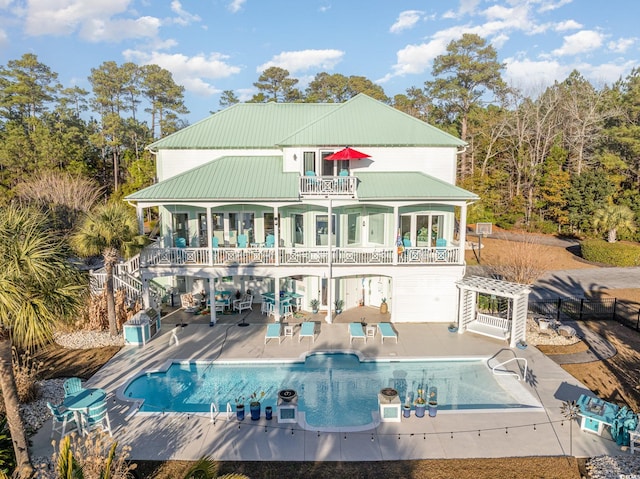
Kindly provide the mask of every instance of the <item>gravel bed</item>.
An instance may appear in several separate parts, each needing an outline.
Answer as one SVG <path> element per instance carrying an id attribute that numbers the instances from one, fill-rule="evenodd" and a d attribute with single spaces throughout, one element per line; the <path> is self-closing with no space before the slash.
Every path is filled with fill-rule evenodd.
<path id="1" fill-rule="evenodd" d="M 618 479 L 625 478 L 640 477 L 640 456 L 624 455 L 618 456 L 598 456 L 587 460 L 586 467 L 590 479 Z"/>
<path id="2" fill-rule="evenodd" d="M 61 346 L 71 349 L 89 349 L 98 347 L 115 346 L 124 346 L 124 339 L 121 333 L 113 338 L 108 331 L 76 331 L 78 332 L 66 333 L 54 333 L 54 341 Z"/>
<path id="3" fill-rule="evenodd" d="M 541 332 L 538 323 L 533 318 L 529 317 L 527 320 L 527 331 L 526 333 L 527 343 L 534 346 L 539 345 L 570 345 L 579 342 L 580 338 L 576 336 L 570 337 L 566 337 L 559 334 L 553 329 L 546 330 L 546 334 Z"/>

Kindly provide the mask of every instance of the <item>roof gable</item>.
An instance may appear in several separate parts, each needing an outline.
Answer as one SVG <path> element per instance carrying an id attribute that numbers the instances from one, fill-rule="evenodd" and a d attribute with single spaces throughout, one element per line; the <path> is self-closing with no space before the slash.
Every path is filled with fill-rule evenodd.
<path id="1" fill-rule="evenodd" d="M 363 172 L 358 171 L 353 174 L 358 177 L 357 195 L 359 200 L 402 200 L 455 201 L 474 201 L 480 198 L 476 194 L 421 172 Z"/>

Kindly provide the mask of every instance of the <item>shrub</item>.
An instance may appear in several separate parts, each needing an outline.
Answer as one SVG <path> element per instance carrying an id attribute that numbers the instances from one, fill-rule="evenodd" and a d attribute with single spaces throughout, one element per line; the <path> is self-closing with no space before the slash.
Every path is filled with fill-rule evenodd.
<path id="1" fill-rule="evenodd" d="M 0 419 L 0 472 L 8 475 L 11 470 L 13 470 L 15 463 L 13 447 L 7 423 L 6 417 L 2 416 Z"/>
<path id="2" fill-rule="evenodd" d="M 21 403 L 28 403 L 38 398 L 38 389 L 36 381 L 38 375 L 43 365 L 43 362 L 36 362 L 28 351 L 19 355 L 17 348 L 12 348 L 12 361 L 18 397 Z"/>
<path id="3" fill-rule="evenodd" d="M 491 273 L 507 281 L 523 284 L 532 284 L 545 272 L 549 269 L 549 255 L 544 252 L 549 248 L 542 245 L 535 244 L 533 238 L 523 234 L 518 240 L 512 241 L 507 241 L 502 249 L 501 254 L 492 262 L 487 264 Z"/>
<path id="4" fill-rule="evenodd" d="M 629 243 L 623 243 L 619 242 L 613 243 L 598 239 L 591 239 L 580 242 L 581 255 L 587 261 L 621 267 L 636 266 L 640 266 L 640 245 Z"/>

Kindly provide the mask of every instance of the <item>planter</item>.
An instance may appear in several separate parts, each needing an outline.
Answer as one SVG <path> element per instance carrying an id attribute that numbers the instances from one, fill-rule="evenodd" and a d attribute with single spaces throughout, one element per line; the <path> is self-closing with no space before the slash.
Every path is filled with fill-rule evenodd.
<path id="1" fill-rule="evenodd" d="M 271 406 L 267 406 L 266 408 L 265 406 L 265 419 L 268 420 L 272 420 L 272 408 Z"/>
<path id="2" fill-rule="evenodd" d="M 388 313 L 388 304 L 386 303 L 382 303 L 380 306 L 380 312 L 381 314 L 385 314 Z"/>
<path id="3" fill-rule="evenodd" d="M 403 417 L 408 418 L 410 417 L 411 410 L 411 406 L 405 405 L 403 407 Z"/>
<path id="4" fill-rule="evenodd" d="M 316 308 L 317 309 L 312 309 L 312 313 L 315 314 L 319 313 L 318 312 L 318 309 Z"/>
<path id="5" fill-rule="evenodd" d="M 452 333 L 456 333 L 458 332 L 458 328 L 459 327 L 450 325 L 449 327 L 448 325 L 448 331 Z"/>
<path id="6" fill-rule="evenodd" d="M 426 405 L 424 404 L 416 404 L 415 407 L 415 413 L 416 417 L 420 417 L 421 418 L 425 416 Z"/>
<path id="7" fill-rule="evenodd" d="M 433 401 L 430 401 L 428 405 L 429 418 L 430 417 L 435 417 L 437 413 L 437 402 Z"/>
<path id="8" fill-rule="evenodd" d="M 294 390 L 290 389 L 283 389 L 278 392 L 278 398 L 285 402 L 290 402 L 296 398 L 297 394 L 298 393 Z"/>
<path id="9" fill-rule="evenodd" d="M 243 421 L 245 417 L 245 411 L 244 406 L 243 404 L 240 404 L 236 405 L 236 412 L 237 420 L 239 421 Z"/>
<path id="10" fill-rule="evenodd" d="M 518 342 L 516 345 L 517 348 L 523 350 L 525 350 L 527 348 L 527 344 L 522 342 Z"/>
<path id="11" fill-rule="evenodd" d="M 258 420 L 260 419 L 261 411 L 261 404 L 258 402 L 250 404 L 250 408 L 251 420 Z"/>

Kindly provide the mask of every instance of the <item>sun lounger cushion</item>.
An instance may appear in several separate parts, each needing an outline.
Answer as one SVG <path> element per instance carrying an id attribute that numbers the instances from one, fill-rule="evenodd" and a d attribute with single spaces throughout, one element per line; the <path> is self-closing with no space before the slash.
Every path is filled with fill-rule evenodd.
<path id="1" fill-rule="evenodd" d="M 381 339 L 383 343 L 385 338 L 394 338 L 397 344 L 397 335 L 390 324 L 391 323 L 381 322 L 383 323 L 378 323 L 378 328 L 381 334 Z"/>
<path id="2" fill-rule="evenodd" d="M 267 329 L 265 337 L 265 345 L 269 339 L 273 339 L 277 338 L 279 343 L 281 342 L 281 325 L 282 324 L 278 323 L 267 324 Z"/>
<path id="3" fill-rule="evenodd" d="M 302 322 L 301 327 L 299 335 L 299 341 L 304 337 L 311 337 L 315 343 L 315 323 L 313 322 Z"/>
<path id="4" fill-rule="evenodd" d="M 350 339 L 350 343 L 352 342 L 354 338 L 359 339 L 363 339 L 366 343 L 366 336 L 362 327 L 362 323 L 350 323 L 349 326 Z"/>

